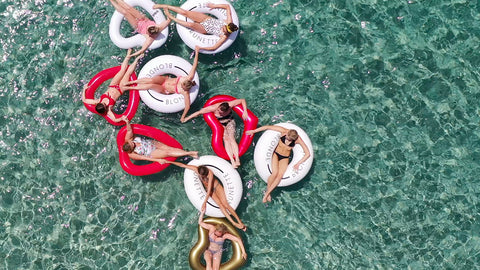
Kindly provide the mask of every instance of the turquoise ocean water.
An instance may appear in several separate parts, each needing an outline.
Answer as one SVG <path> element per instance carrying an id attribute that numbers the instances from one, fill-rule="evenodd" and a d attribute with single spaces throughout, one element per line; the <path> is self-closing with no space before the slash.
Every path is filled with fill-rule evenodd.
<path id="1" fill-rule="evenodd" d="M 243 236 L 249 257 L 245 269 L 480 269 L 480 187 L 479 70 L 480 5 L 478 1 L 454 0 L 424 1 L 420 0 L 402 1 L 361 0 L 355 1 L 306 1 L 302 0 L 256 1 L 238 0 L 232 2 L 240 18 L 241 32 L 234 44 L 220 55 L 200 55 L 201 91 L 191 110 L 199 109 L 213 94 L 228 94 L 246 99 L 249 107 L 259 118 L 261 125 L 290 121 L 305 129 L 314 143 L 315 159 L 310 174 L 298 184 L 274 191 L 273 202 L 266 206 L 260 203 L 265 184 L 258 176 L 253 165 L 253 146 L 242 158 L 243 163 L 239 170 L 244 182 L 244 197 L 237 211 L 249 229 Z M 119 165 L 115 139 L 118 129 L 85 109 L 80 98 L 81 87 L 99 71 L 119 64 L 126 53 L 110 42 L 107 25 L 114 10 L 108 1 L 34 0 L 1 0 L 0 5 L 1 32 L 0 112 L 0 269 L 188 269 L 188 252 L 196 241 L 198 213 L 188 200 L 183 187 L 183 171 L 174 167 L 149 177 L 136 177 L 126 174 Z M 142 103 L 133 121 L 162 129 L 176 138 L 187 149 L 213 155 L 210 143 L 211 131 L 201 118 L 181 125 L 179 121 L 180 114 L 157 114 Z M 191 51 L 172 28 L 166 45 L 147 53 L 140 66 L 157 55 L 172 54 L 191 60 Z M 168 0 L 168 4 L 179 5 L 184 2 Z"/>

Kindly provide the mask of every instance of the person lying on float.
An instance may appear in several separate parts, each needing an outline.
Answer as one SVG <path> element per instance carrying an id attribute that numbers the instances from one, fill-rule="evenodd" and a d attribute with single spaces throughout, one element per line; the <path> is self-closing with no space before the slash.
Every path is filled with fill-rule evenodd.
<path id="1" fill-rule="evenodd" d="M 213 113 L 217 119 L 224 127 L 224 133 L 223 138 L 225 149 L 233 167 L 236 168 L 240 167 L 239 148 L 238 144 L 235 139 L 236 125 L 233 115 L 233 111 L 232 107 L 242 104 L 243 108 L 243 113 L 242 118 L 247 121 L 248 117 L 247 105 L 245 99 L 236 99 L 231 101 L 214 104 L 203 108 L 187 117 L 182 122 L 186 122 L 191 119 L 204 114 L 209 113 Z"/>
<path id="2" fill-rule="evenodd" d="M 171 20 L 167 19 L 160 24 L 156 24 L 156 22 L 147 18 L 145 15 L 133 7 L 129 5 L 122 0 L 109 0 L 114 7 L 116 11 L 122 14 L 136 32 L 140 34 L 145 37 L 145 41 L 141 48 L 131 56 L 136 56 L 141 54 L 145 52 L 155 40 L 160 33 L 170 24 Z"/>
<path id="3" fill-rule="evenodd" d="M 198 166 L 193 165 L 185 164 L 179 162 L 164 160 L 163 162 L 172 164 L 182 168 L 188 169 L 194 171 L 198 175 L 199 179 L 206 190 L 207 194 L 202 205 L 201 209 L 205 211 L 208 200 L 211 197 L 215 202 L 218 206 L 223 214 L 231 223 L 233 225 L 239 229 L 246 231 L 247 229 L 246 225 L 240 219 L 235 210 L 228 202 L 225 192 L 224 188 L 219 180 L 215 177 L 213 172 L 206 166 L 202 165 Z M 231 217 L 233 216 L 235 220 Z"/>
<path id="4" fill-rule="evenodd" d="M 227 19 L 224 21 L 220 20 L 201 12 L 186 10 L 179 7 L 169 5 L 161 4 L 154 5 L 153 8 L 158 9 L 163 8 L 165 15 L 170 19 L 183 26 L 202 34 L 209 34 L 218 36 L 220 38 L 217 43 L 210 47 L 199 47 L 199 49 L 212 51 L 218 49 L 228 38 L 232 33 L 238 30 L 238 26 L 233 23 L 230 5 L 226 4 L 218 4 L 208 3 L 207 6 L 211 9 L 219 8 L 226 10 Z M 192 20 L 193 22 L 179 20 L 170 13 L 170 10 Z"/>
<path id="5" fill-rule="evenodd" d="M 153 90 L 159 93 L 167 95 L 172 94 L 181 94 L 184 98 L 185 106 L 181 118 L 182 123 L 190 108 L 190 95 L 189 91 L 192 87 L 196 85 L 194 78 L 197 66 L 198 66 L 198 57 L 199 53 L 197 48 L 195 51 L 195 55 L 191 70 L 190 71 L 187 76 L 179 76 L 175 78 L 167 75 L 159 75 L 149 78 L 143 78 L 131 81 L 128 80 L 129 76 L 127 73 L 125 76 L 125 78 L 121 84 L 121 89 L 125 91 L 128 90 Z"/>
<path id="6" fill-rule="evenodd" d="M 169 157 L 175 157 L 190 156 L 193 158 L 198 158 L 198 151 L 185 151 L 185 150 L 169 146 L 161 142 L 154 140 L 137 136 L 136 137 L 134 133 L 131 125 L 129 121 L 126 117 L 122 117 L 126 124 L 127 131 L 125 135 L 125 142 L 122 147 L 123 151 L 127 152 L 129 157 L 134 160 L 141 160 L 154 162 L 158 162 L 164 165 L 165 161 L 164 158 Z"/>
<path id="7" fill-rule="evenodd" d="M 121 80 L 129 80 L 130 76 L 134 71 L 139 59 L 143 57 L 143 55 L 137 56 L 131 66 L 128 65 L 130 59 L 133 55 L 131 53 L 132 49 L 128 49 L 127 54 L 122 63 L 120 71 L 111 79 L 111 82 L 106 92 L 101 95 L 99 99 L 90 99 L 86 98 L 85 94 L 89 86 L 88 84 L 84 86 L 82 93 L 82 101 L 86 104 L 95 105 L 95 111 L 99 114 L 107 117 L 113 121 L 117 123 L 122 121 L 122 117 L 118 118 L 115 116 L 112 110 L 117 100 L 123 93 L 120 87 Z M 124 75 L 129 74 L 128 77 Z"/>
<path id="8" fill-rule="evenodd" d="M 209 246 L 204 252 L 204 257 L 206 265 L 206 269 L 210 269 L 215 270 L 220 269 L 224 241 L 228 239 L 229 240 L 238 243 L 241 249 L 242 253 L 242 257 L 245 261 L 247 259 L 247 255 L 242 239 L 228 232 L 227 228 L 224 224 L 220 224 L 214 225 L 204 222 L 203 219 L 205 213 L 205 209 L 203 207 L 199 217 L 198 224 L 204 229 L 208 230 Z"/>
<path id="9" fill-rule="evenodd" d="M 271 174 L 268 179 L 267 184 L 267 188 L 262 199 L 263 203 L 271 202 L 271 193 L 279 184 L 282 179 L 284 174 L 287 169 L 289 162 L 289 158 L 293 148 L 296 144 L 300 144 L 305 154 L 294 166 L 294 170 L 297 171 L 302 163 L 310 157 L 310 152 L 306 144 L 294 129 L 286 129 L 286 128 L 274 125 L 260 127 L 254 130 L 249 130 L 245 133 L 250 136 L 258 132 L 269 130 L 280 132 L 280 138 L 271 159 Z"/>

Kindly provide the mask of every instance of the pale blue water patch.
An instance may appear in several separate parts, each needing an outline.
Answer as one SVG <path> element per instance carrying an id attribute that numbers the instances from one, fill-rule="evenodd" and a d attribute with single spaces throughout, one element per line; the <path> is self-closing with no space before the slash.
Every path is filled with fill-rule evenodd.
<path id="1" fill-rule="evenodd" d="M 246 99 L 249 107 L 259 118 L 262 125 L 291 121 L 303 128 L 314 143 L 315 159 L 313 169 L 302 182 L 273 192 L 273 202 L 266 206 L 261 203 L 262 193 L 266 186 L 256 173 L 253 162 L 253 146 L 242 158 L 241 174 L 244 184 L 244 197 L 237 211 L 250 230 L 242 234 L 249 257 L 245 269 L 474 269 L 480 267 L 479 214 L 479 86 L 479 5 L 472 1 L 236 1 L 232 2 L 240 18 L 241 33 L 229 50 L 215 56 L 201 55 L 198 70 L 201 80 L 200 93 L 191 110 L 200 109 L 207 99 L 217 94 L 227 94 Z M 188 251 L 196 243 L 198 214 L 185 195 L 182 170 L 171 168 L 154 176 L 136 177 L 126 174 L 119 165 L 116 143 L 117 129 L 86 110 L 80 99 L 81 87 L 101 70 L 120 64 L 126 52 L 117 48 L 108 38 L 108 22 L 114 10 L 107 1 L 4 1 L 0 3 L 1 27 L 0 112 L 0 266 L 6 269 L 188 269 Z M 179 114 L 160 114 L 141 105 L 133 121 L 164 130 L 176 138 L 187 149 L 213 155 L 210 143 L 211 132 L 201 117 L 185 124 L 179 122 Z M 140 65 L 159 55 L 173 54 L 192 61 L 191 52 L 172 28 L 165 46 L 146 54 Z M 178 0 L 167 4 L 180 5 Z M 128 24 L 122 33 L 129 33 Z"/>

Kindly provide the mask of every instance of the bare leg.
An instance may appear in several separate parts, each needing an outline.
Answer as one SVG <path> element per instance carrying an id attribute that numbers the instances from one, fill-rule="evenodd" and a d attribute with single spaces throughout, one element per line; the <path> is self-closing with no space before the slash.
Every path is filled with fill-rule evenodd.
<path id="1" fill-rule="evenodd" d="M 210 251 L 206 250 L 204 253 L 204 257 L 206 264 L 206 270 L 211 269 L 212 269 L 212 264 L 213 258 L 211 257 L 213 257 Z"/>
<path id="2" fill-rule="evenodd" d="M 203 26 L 197 22 L 190 22 L 178 19 L 169 12 L 168 9 L 165 9 L 164 11 L 166 16 L 177 23 L 183 26 L 191 29 L 197 32 L 204 34 L 206 34 L 206 32 Z M 199 13 L 207 16 L 209 16 L 202 13 Z M 184 9 L 179 9 L 182 10 Z"/>
<path id="3" fill-rule="evenodd" d="M 121 87 L 127 82 L 128 82 L 133 72 L 134 72 L 138 62 L 140 58 L 141 58 L 145 55 L 143 53 L 135 58 L 133 62 L 128 68 L 125 74 L 122 78 L 120 84 L 121 89 L 123 90 L 125 88 Z"/>
<path id="4" fill-rule="evenodd" d="M 174 12 L 182 15 L 189 18 L 197 23 L 202 22 L 207 19 L 212 18 L 208 15 L 200 12 L 185 10 L 179 7 L 167 5 L 165 5 L 165 8 Z"/>
<path id="5" fill-rule="evenodd" d="M 233 151 L 231 147 L 231 142 L 230 144 L 229 139 L 224 136 L 223 141 L 224 139 L 224 144 L 227 155 L 228 156 L 231 163 L 232 167 L 237 168 L 235 160 L 233 156 Z"/>
<path id="6" fill-rule="evenodd" d="M 214 256 L 213 254 L 212 263 L 212 269 L 215 270 L 219 270 L 220 268 L 221 259 L 222 251 L 217 252 Z"/>
<path id="7" fill-rule="evenodd" d="M 225 148 L 233 167 L 236 168 L 240 165 L 239 154 L 238 145 L 235 139 L 235 135 L 236 125 L 234 120 L 231 120 L 227 125 L 224 130 L 224 135 L 223 137 Z"/>
<path id="8" fill-rule="evenodd" d="M 272 162 L 272 173 L 268 179 L 267 184 L 267 189 L 262 200 L 265 204 L 267 201 L 271 201 L 271 192 L 277 187 L 281 180 L 288 166 L 288 163 L 289 159 L 283 159 L 279 161 L 277 156 L 273 153 Z"/>
<path id="9" fill-rule="evenodd" d="M 226 208 L 229 214 L 233 216 L 237 221 L 238 222 L 238 226 L 237 227 L 242 230 L 245 231 L 247 230 L 247 228 L 246 226 L 241 220 L 234 209 L 227 203 L 226 206 Z"/>
<path id="10" fill-rule="evenodd" d="M 141 84 L 141 83 L 134 86 L 123 86 L 122 89 L 129 90 L 153 90 L 160 93 L 165 94 L 163 86 L 155 84 Z"/>
<path id="11" fill-rule="evenodd" d="M 237 142 L 233 139 L 231 143 L 232 153 L 234 157 L 235 161 L 236 168 L 240 166 L 239 149 Z"/>
<path id="12" fill-rule="evenodd" d="M 145 19 L 145 15 L 140 12 L 133 7 L 130 6 L 122 0 L 109 0 L 116 10 L 124 16 L 132 27 L 136 30 L 137 26 L 138 20 Z"/>
<path id="13" fill-rule="evenodd" d="M 242 230 L 246 231 L 246 227 L 245 225 L 241 220 L 234 209 L 229 204 L 226 197 L 225 192 L 223 187 L 219 184 L 220 185 L 217 185 L 211 197 L 219 206 L 222 212 L 229 221 L 236 227 Z M 231 216 L 233 216 L 234 217 L 236 221 L 233 220 Z"/>
<path id="14" fill-rule="evenodd" d="M 125 85 L 121 86 L 122 90 L 147 90 L 151 89 L 153 85 L 151 84 L 137 84 L 134 86 L 124 86 L 128 84 L 123 84 Z M 131 81 L 127 83 L 136 84 L 134 83 L 130 83 L 133 81 Z"/>
<path id="15" fill-rule="evenodd" d="M 128 66 L 128 63 L 131 57 L 131 53 L 132 49 L 128 49 L 127 52 L 127 54 L 122 63 L 120 71 L 113 77 L 111 81 L 111 85 L 115 85 L 119 84 L 124 75 L 127 70 Z"/>
<path id="16" fill-rule="evenodd" d="M 175 157 L 190 156 L 194 158 L 198 158 L 198 152 L 196 151 L 186 151 L 182 149 L 172 147 L 165 145 L 160 145 L 156 144 L 157 149 L 152 152 L 151 155 L 152 158 L 156 158 Z"/>

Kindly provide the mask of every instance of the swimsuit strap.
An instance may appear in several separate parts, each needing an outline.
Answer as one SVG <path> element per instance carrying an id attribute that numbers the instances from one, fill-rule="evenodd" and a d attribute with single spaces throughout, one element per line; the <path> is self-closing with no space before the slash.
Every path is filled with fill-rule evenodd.
<path id="1" fill-rule="evenodd" d="M 178 83 L 182 77 L 180 76 L 178 76 L 175 84 L 175 91 L 178 95 L 179 94 L 178 89 Z"/>
<path id="2" fill-rule="evenodd" d="M 229 113 L 223 116 L 217 117 L 217 118 L 219 121 L 224 120 L 228 120 L 226 119 L 230 120 L 233 119 L 233 111 L 230 107 L 230 109 Z"/>
<path id="3" fill-rule="evenodd" d="M 220 246 L 222 246 L 224 242 L 224 241 L 223 239 L 218 241 L 213 240 L 213 239 L 210 235 L 209 237 L 209 241 L 212 243 L 214 243 Z"/>

